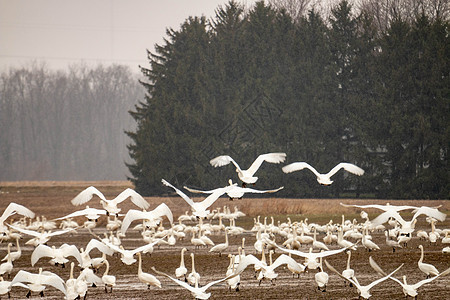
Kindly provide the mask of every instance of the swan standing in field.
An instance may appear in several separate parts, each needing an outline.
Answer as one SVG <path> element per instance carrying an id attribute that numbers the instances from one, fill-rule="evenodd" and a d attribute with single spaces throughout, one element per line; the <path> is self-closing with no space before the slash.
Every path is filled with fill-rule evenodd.
<path id="1" fill-rule="evenodd" d="M 325 272 L 324 273 L 322 262 L 322 257 L 320 257 L 319 270 L 320 270 L 319 272 L 315 274 L 315 280 L 319 290 L 323 292 L 326 292 L 326 287 L 328 283 L 329 279 L 329 275 Z"/>
<path id="2" fill-rule="evenodd" d="M 350 268 L 351 252 L 349 249 L 347 252 L 348 256 L 346 268 L 347 269 L 343 270 L 341 275 L 346 278 L 350 278 L 354 280 L 355 280 L 355 274 L 354 269 Z M 350 287 L 352 287 L 352 283 L 350 283 Z M 346 280 L 344 280 L 346 286 Z"/>
<path id="3" fill-rule="evenodd" d="M 24 216 L 30 218 L 34 218 L 35 216 L 34 212 L 22 205 L 11 202 L 5 209 L 0 217 L 0 233 L 3 233 L 5 236 L 8 232 L 8 229 L 4 224 L 7 218 L 15 214 L 23 215 Z"/>
<path id="4" fill-rule="evenodd" d="M 107 293 L 107 288 L 109 285 L 110 289 L 111 294 L 112 292 L 113 286 L 117 285 L 116 284 L 116 277 L 113 275 L 108 275 L 110 266 L 108 260 L 105 260 L 106 268 L 106 269 L 101 279 L 103 283 L 105 286 L 105 293 Z"/>
<path id="5" fill-rule="evenodd" d="M 157 225 L 160 223 L 161 217 L 166 216 L 170 222 L 170 224 L 173 224 L 173 215 L 171 209 L 164 203 L 159 204 L 154 210 L 150 211 L 141 211 L 130 209 L 126 214 L 122 222 L 121 229 L 121 233 L 124 234 L 129 227 L 131 223 L 137 220 L 146 220 L 150 221 L 150 225 Z"/>
<path id="6" fill-rule="evenodd" d="M 353 164 L 349 163 L 340 163 L 327 173 L 323 174 L 320 173 L 314 168 L 306 162 L 295 162 L 290 164 L 283 167 L 282 169 L 284 173 L 289 173 L 301 170 L 306 168 L 313 172 L 316 176 L 317 181 L 322 185 L 330 185 L 334 182 L 329 178 L 335 174 L 341 169 L 343 169 L 353 174 L 360 176 L 364 174 L 364 170 L 357 166 Z"/>
<path id="7" fill-rule="evenodd" d="M 395 252 L 395 248 L 397 247 L 399 248 L 403 248 L 398 241 L 393 240 L 389 239 L 389 235 L 388 231 L 385 231 L 386 240 L 386 244 L 387 246 L 392 247 L 393 251 L 394 252 Z"/>
<path id="8" fill-rule="evenodd" d="M 0 267 L 0 275 L 2 275 L 2 276 L 6 273 L 8 273 L 8 278 L 10 278 L 10 275 L 13 269 L 13 266 L 10 253 L 10 249 L 12 245 L 10 242 L 7 247 L 8 251 L 7 259 L 6 262 L 1 264 Z"/>
<path id="9" fill-rule="evenodd" d="M 195 269 L 195 264 L 194 253 L 191 253 L 192 266 L 191 267 L 191 273 L 189 273 L 187 277 L 187 281 L 189 284 L 194 285 L 200 281 L 200 275 Z"/>
<path id="10" fill-rule="evenodd" d="M 195 281 L 194 286 L 191 286 L 187 283 L 174 278 L 167 274 L 159 271 L 152 267 L 152 270 L 158 274 L 166 277 L 170 279 L 182 287 L 186 289 L 191 292 L 192 296 L 196 299 L 209 299 L 211 295 L 211 293 L 206 293 L 206 290 L 212 286 L 213 285 L 224 281 L 230 278 L 226 277 L 215 281 L 210 282 L 207 284 L 201 287 L 199 287 L 198 282 L 198 280 Z"/>
<path id="11" fill-rule="evenodd" d="M 46 271 L 42 271 L 42 268 L 39 268 L 39 274 L 30 273 L 24 270 L 20 270 L 13 279 L 11 283 L 12 286 L 18 286 L 23 287 L 29 289 L 29 292 L 27 294 L 27 298 L 31 297 L 31 292 L 40 293 L 41 297 L 45 296 L 43 292 L 48 284 L 49 285 L 52 286 L 60 291 L 66 295 L 66 290 L 64 285 L 64 281 L 57 275 L 53 273 Z"/>
<path id="12" fill-rule="evenodd" d="M 223 252 L 227 249 L 229 245 L 228 240 L 228 229 L 225 229 L 225 242 L 220 244 L 218 244 L 210 248 L 209 252 L 218 253 L 219 253 L 219 257 L 221 256 L 222 252 Z"/>
<path id="13" fill-rule="evenodd" d="M 184 258 L 184 253 L 188 250 L 185 248 L 184 247 L 181 251 L 181 256 L 180 265 L 175 271 L 175 275 L 177 278 L 184 277 L 184 279 L 187 283 L 186 273 L 187 275 L 187 268 L 185 267 Z"/>
<path id="14" fill-rule="evenodd" d="M 240 275 L 237 275 L 232 278 L 227 280 L 227 284 L 230 290 L 233 289 L 237 292 L 238 290 L 239 292 L 240 279 Z M 235 272 L 235 255 L 229 254 L 228 256 L 230 259 L 230 263 L 227 269 L 226 274 L 227 277 L 231 275 Z"/>
<path id="15" fill-rule="evenodd" d="M 424 250 L 422 245 L 417 246 L 419 247 L 421 251 L 421 255 L 419 261 L 418 260 L 418 265 L 419 269 L 427 275 L 426 277 L 427 279 L 432 276 L 436 276 L 439 275 L 439 271 L 433 265 L 425 263 L 423 263 L 424 254 Z"/>
<path id="16" fill-rule="evenodd" d="M 246 170 L 242 170 L 239 166 L 234 159 L 227 155 L 222 155 L 210 160 L 210 164 L 215 167 L 219 167 L 227 165 L 231 162 L 236 167 L 236 171 L 238 174 L 238 176 L 243 183 L 243 188 L 248 184 L 255 184 L 259 177 L 253 176 L 261 166 L 263 162 L 273 163 L 277 164 L 285 161 L 286 155 L 285 153 L 268 153 L 266 154 L 259 155 L 249 168 Z"/>
<path id="17" fill-rule="evenodd" d="M 140 251 L 138 254 L 139 259 L 138 270 L 138 277 L 141 282 L 147 285 L 147 286 L 149 290 L 151 285 L 161 288 L 161 282 L 153 275 L 142 271 L 142 259 Z"/>
<path id="18" fill-rule="evenodd" d="M 229 179 L 229 185 L 225 187 L 206 191 L 189 188 L 185 186 L 183 187 L 187 190 L 193 193 L 202 193 L 211 194 L 220 190 L 222 190 L 227 194 L 231 201 L 232 200 L 237 199 L 241 199 L 244 195 L 246 193 L 274 193 L 284 188 L 285 187 L 276 188 L 278 189 L 266 190 L 257 190 L 250 188 L 246 188 L 240 187 L 237 183 L 233 183 L 231 179 Z"/>
<path id="19" fill-rule="evenodd" d="M 340 277 L 348 281 L 354 285 L 357 289 L 360 297 L 365 298 L 363 299 L 368 299 L 371 297 L 370 290 L 372 288 L 378 284 L 388 279 L 389 278 L 399 270 L 403 265 L 403 264 L 399 266 L 399 267 L 389 274 L 381 278 L 374 281 L 367 285 L 360 285 L 358 281 L 356 278 L 352 279 L 353 278 L 347 278 L 343 276 L 332 266 L 325 260 L 325 263 L 330 270 L 335 273 Z"/>
<path id="20" fill-rule="evenodd" d="M 117 197 L 111 200 L 107 200 L 106 198 L 99 190 L 92 186 L 90 186 L 81 192 L 74 198 L 70 201 L 74 205 L 81 205 L 91 200 L 93 197 L 95 195 L 99 197 L 103 208 L 106 210 L 108 215 L 117 215 L 121 210 L 117 205 L 129 198 L 137 206 L 142 209 L 148 209 L 150 205 L 142 196 L 132 189 L 128 188 L 120 193 Z"/>
<path id="21" fill-rule="evenodd" d="M 63 269 L 68 260 L 67 257 L 72 256 L 77 260 L 79 264 L 82 264 L 82 261 L 80 253 L 77 247 L 74 245 L 63 244 L 59 249 L 54 246 L 50 247 L 42 244 L 35 248 L 31 256 L 31 265 L 34 266 L 37 261 L 42 257 L 50 257 L 51 261 L 50 262 L 56 265 L 62 265 Z"/>
<path id="22" fill-rule="evenodd" d="M 79 277 L 75 279 L 73 275 L 74 266 L 74 262 L 71 263 L 70 274 L 69 279 L 67 280 L 65 284 L 66 290 L 66 295 L 67 293 L 66 299 L 70 300 L 75 299 L 80 299 L 80 297 L 85 297 L 88 288 L 87 285 L 86 281 Z"/>
<path id="23" fill-rule="evenodd" d="M 7 257 L 11 257 L 11 261 L 13 262 L 21 257 L 22 252 L 20 246 L 19 242 L 19 238 L 17 236 L 16 241 L 17 251 L 8 253 L 2 260 L 3 261 L 5 261 L 9 258 Z"/>
<path id="24" fill-rule="evenodd" d="M 206 218 L 210 214 L 210 210 L 207 209 L 218 199 L 218 198 L 224 194 L 224 191 L 222 190 L 217 191 L 208 196 L 207 198 L 200 202 L 195 202 L 180 190 L 175 187 L 168 182 L 166 180 L 162 179 L 162 183 L 167 186 L 170 187 L 175 190 L 175 192 L 187 202 L 191 207 L 193 214 L 198 218 Z"/>

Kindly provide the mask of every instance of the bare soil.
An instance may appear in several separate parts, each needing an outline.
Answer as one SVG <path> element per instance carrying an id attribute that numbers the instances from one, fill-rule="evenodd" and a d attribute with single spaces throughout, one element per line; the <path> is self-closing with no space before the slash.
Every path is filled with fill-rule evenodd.
<path id="1" fill-rule="evenodd" d="M 308 218 L 308 222 L 326 223 L 330 220 L 340 224 L 342 213 L 351 221 L 354 217 L 360 223 L 359 209 L 345 208 L 339 205 L 340 202 L 360 204 L 381 203 L 420 205 L 444 205 L 439 209 L 448 214 L 450 207 L 450 201 L 443 200 L 421 201 L 400 201 L 345 199 L 283 199 L 273 198 L 233 200 L 220 199 L 212 209 L 225 206 L 238 207 L 248 215 L 237 220 L 235 224 L 249 230 L 253 224 L 253 218 L 259 215 L 266 217 L 274 216 L 275 221 L 285 222 L 288 215 L 294 222 Z M 294 279 L 289 270 L 283 267 L 277 269 L 278 277 L 274 285 L 263 281 L 260 286 L 254 276 L 253 268 L 249 267 L 241 276 L 240 292 L 229 290 L 224 282 L 209 289 L 212 294 L 211 299 L 358 299 L 357 290 L 344 285 L 344 281 L 325 268 L 330 277 L 326 292 L 318 291 L 314 279 L 315 271 L 310 271 Z M 129 182 L 0 182 L 0 208 L 1 212 L 11 202 L 22 204 L 34 211 L 38 215 L 43 215 L 50 219 L 66 215 L 84 207 L 74 207 L 69 201 L 89 185 L 94 185 L 108 197 L 113 197 L 127 187 L 133 187 Z M 418 269 L 417 262 L 420 257 L 419 243 L 425 247 L 424 262 L 432 264 L 442 271 L 450 267 L 450 254 L 444 254 L 440 251 L 446 246 L 440 243 L 432 244 L 414 237 L 407 248 L 400 249 L 393 253 L 391 248 L 385 246 L 384 232 L 372 232 L 373 241 L 381 247 L 381 251 L 369 252 L 362 247 L 352 252 L 351 265 L 360 283 L 367 284 L 379 277 L 368 264 L 369 256 L 373 257 L 385 271 L 391 271 L 403 263 L 403 267 L 395 276 L 400 279 L 402 275 L 406 275 L 410 284 L 425 279 L 425 274 Z M 173 275 L 180 262 L 180 251 L 184 247 L 195 253 L 195 270 L 201 274 L 201 285 L 224 277 L 229 260 L 226 254 L 231 253 L 236 254 L 244 236 L 246 253 L 261 256 L 254 251 L 255 234 L 247 230 L 242 236 L 231 236 L 229 250 L 222 257 L 208 253 L 209 249 L 194 249 L 189 236 L 172 247 L 164 246 L 155 249 L 152 254 L 143 256 L 144 261 L 143 270 L 152 274 L 151 267 Z M 117 284 L 112 293 L 105 294 L 104 287 L 89 288 L 87 299 L 192 299 L 191 294 L 164 277 L 157 275 L 162 284 L 162 288 L 152 287 L 148 290 L 146 285 L 139 282 L 137 275 L 137 263 L 130 266 L 124 265 L 118 256 L 108 258 L 111 264 L 110 274 L 117 276 Z M 33 248 L 22 244 L 30 238 L 26 237 L 21 241 L 23 255 L 15 264 L 11 278 L 21 269 L 37 273 L 39 268 L 56 273 L 66 280 L 69 276 L 70 267 L 63 268 L 51 266 L 46 258 L 40 260 L 31 268 L 30 259 Z M 437 279 L 419 289 L 418 299 L 450 299 L 450 275 Z M 372 299 L 405 299 L 401 287 L 390 279 L 372 288 Z M 77 233 L 54 237 L 47 244 L 58 246 L 64 243 L 75 244 L 80 248 L 85 246 L 92 237 L 86 229 L 80 229 Z M 189 208 L 180 197 L 147 198 L 152 208 L 163 202 L 169 206 L 174 214 L 175 219 Z M 122 241 L 125 248 L 130 249 L 144 244 L 138 231 L 129 229 L 126 237 Z M 343 253 L 329 257 L 328 261 L 339 271 L 345 269 L 347 255 Z M 62 293 L 50 287 L 44 292 L 47 299 L 62 299 Z M 13 299 L 23 299 L 28 291 L 15 286 L 10 294 Z M 430 231 L 430 225 L 425 221 L 425 217 L 421 216 L 415 228 Z M 443 229 L 450 228 L 450 222 L 448 217 L 445 222 L 437 222 L 437 228 Z M 94 231 L 100 235 L 105 232 L 104 219 Z M 210 237 L 216 243 L 224 242 L 224 234 Z M 134 206 L 127 200 L 122 207 L 123 213 Z M 0 244 L 0 254 L 2 258 L 6 253 L 6 242 Z M 89 206 L 100 208 L 99 202 L 95 198 L 89 202 Z M 380 212 L 376 210 L 367 210 L 371 219 Z M 191 266 L 189 256 L 185 254 L 186 266 L 189 271 Z M 101 256 L 97 250 L 91 253 L 91 257 Z M 277 244 L 284 241 L 277 236 Z M 412 214 L 401 214 L 407 219 Z M 322 240 L 324 235 L 320 234 L 317 239 Z M 338 249 L 335 244 L 329 248 Z M 75 276 L 80 272 L 76 267 Z M 274 258 L 281 254 L 278 250 Z M 303 259 L 294 257 L 298 262 Z M 78 218 L 79 223 L 85 220 Z M 37 299 L 39 295 L 31 295 Z M 103 274 L 104 268 L 98 273 Z M 168 221 L 163 224 L 168 227 Z M 306 246 L 303 251 L 309 251 Z"/>

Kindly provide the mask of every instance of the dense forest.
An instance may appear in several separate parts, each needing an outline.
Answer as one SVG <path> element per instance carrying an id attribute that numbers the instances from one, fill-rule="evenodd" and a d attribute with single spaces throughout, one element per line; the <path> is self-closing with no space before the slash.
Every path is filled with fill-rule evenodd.
<path id="1" fill-rule="evenodd" d="M 34 63 L 20 68 L 14 68 L 0 74 L 0 181 L 33 180 L 124 180 L 128 174 L 125 162 L 130 160 L 126 146 L 130 141 L 123 131 L 135 128 L 135 124 L 128 112 L 144 95 L 136 74 L 132 74 L 129 68 L 121 66 L 101 66 L 89 68 L 81 64 L 72 66 L 68 71 L 51 71 L 45 64 Z"/>
<path id="2" fill-rule="evenodd" d="M 286 4 L 300 4 L 306 1 L 280 1 L 258 2 L 247 12 L 236 2 L 231 1 L 217 9 L 215 18 L 207 20 L 203 17 L 189 17 L 178 30 L 168 29 L 165 43 L 148 52 L 149 66 L 140 67 L 145 78 L 141 82 L 146 91 L 146 98 L 131 112 L 138 128 L 127 132 L 132 141 L 128 146 L 133 163 L 128 164 L 132 180 L 140 192 L 147 195 L 164 193 L 168 191 L 161 183 L 161 177 L 180 187 L 185 185 L 210 189 L 226 185 L 228 178 L 238 180 L 233 166 L 212 168 L 209 159 L 222 154 L 229 154 L 244 168 L 248 167 L 259 154 L 270 152 L 287 152 L 287 162 L 306 161 L 324 173 L 341 161 L 352 162 L 366 170 L 364 176 L 359 177 L 340 172 L 334 176 L 335 183 L 328 187 L 319 186 L 309 170 L 284 175 L 280 165 L 264 164 L 258 172 L 257 188 L 274 188 L 282 185 L 286 188 L 277 194 L 281 197 L 323 197 L 450 198 L 450 187 L 448 159 L 450 141 L 449 110 L 450 102 L 449 59 L 450 55 L 448 5 L 447 1 L 382 1 L 393 5 L 385 8 L 377 1 L 367 0 L 355 6 L 346 1 L 338 2 L 327 15 L 308 7 L 301 13 Z"/>

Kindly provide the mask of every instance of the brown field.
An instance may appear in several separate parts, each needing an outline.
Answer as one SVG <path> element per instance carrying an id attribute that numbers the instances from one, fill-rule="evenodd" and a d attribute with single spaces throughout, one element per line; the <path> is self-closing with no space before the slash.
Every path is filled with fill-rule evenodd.
<path id="1" fill-rule="evenodd" d="M 448 214 L 450 210 L 450 201 L 442 200 L 407 200 L 311 199 L 283 199 L 275 198 L 249 198 L 230 202 L 227 198 L 219 199 L 211 209 L 220 208 L 226 205 L 232 208 L 236 206 L 248 216 L 236 220 L 236 225 L 249 230 L 253 225 L 253 218 L 259 215 L 263 218 L 273 216 L 275 221 L 285 222 L 288 215 L 294 222 L 306 219 L 310 222 L 323 224 L 331 220 L 339 224 L 343 213 L 347 219 L 361 221 L 359 209 L 340 207 L 339 202 L 356 204 L 383 203 L 389 202 L 396 205 L 432 206 L 443 205 L 439 210 Z M 359 297 L 355 288 L 345 287 L 343 280 L 325 268 L 330 277 L 327 292 L 318 292 L 314 280 L 315 271 L 302 274 L 299 279 L 293 277 L 286 268 L 281 267 L 276 270 L 279 275 L 275 285 L 263 281 L 260 287 L 254 277 L 252 268 L 248 268 L 241 276 L 240 292 L 229 291 L 224 283 L 216 285 L 209 290 L 212 294 L 211 299 L 355 299 Z M 49 219 L 60 217 L 82 208 L 72 206 L 70 200 L 81 191 L 90 185 L 94 185 L 110 199 L 127 187 L 133 186 L 127 181 L 109 182 L 0 182 L 0 207 L 2 211 L 11 202 L 22 204 L 33 210 L 36 214 L 45 216 Z M 371 255 L 387 272 L 404 263 L 403 267 L 395 276 L 400 279 L 402 275 L 407 275 L 408 283 L 414 283 L 425 278 L 416 265 L 420 255 L 419 244 L 424 244 L 425 256 L 424 262 L 434 264 L 440 272 L 450 267 L 450 254 L 440 253 L 444 245 L 439 242 L 434 245 L 414 237 L 407 248 L 398 250 L 394 253 L 384 244 L 384 233 L 372 232 L 373 241 L 381 247 L 381 251 L 367 252 L 362 246 L 353 252 L 351 263 L 358 279 L 362 284 L 366 284 L 378 277 L 368 264 L 368 259 Z M 152 287 L 149 289 L 137 279 L 137 264 L 127 266 L 121 263 L 119 256 L 110 257 L 111 266 L 110 273 L 117 276 L 117 285 L 111 294 L 105 294 L 103 287 L 89 288 L 88 299 L 187 299 L 192 298 L 189 292 L 180 288 L 165 278 L 157 276 L 162 281 L 163 288 Z M 195 250 L 188 237 L 183 241 L 178 241 L 174 247 L 163 246 L 144 258 L 143 270 L 152 274 L 151 267 L 173 275 L 179 264 L 180 249 L 185 246 L 190 251 L 195 251 L 196 269 L 201 275 L 201 284 L 224 277 L 229 260 L 226 255 L 221 256 L 209 254 L 208 249 Z M 26 245 L 19 261 L 15 262 L 12 277 L 20 269 L 36 272 L 39 267 L 59 274 L 64 280 L 68 279 L 70 268 L 55 267 L 48 264 L 47 259 L 40 259 L 33 269 L 30 264 L 30 258 L 33 248 Z M 431 283 L 423 286 L 419 290 L 419 299 L 450 299 L 450 276 L 439 278 Z M 387 280 L 371 289 L 372 299 L 404 299 L 401 287 L 392 281 Z M 178 195 L 170 197 L 146 197 L 152 208 L 163 202 L 171 208 L 175 219 L 190 208 Z M 92 237 L 85 229 L 81 229 L 75 234 L 52 238 L 48 244 L 58 246 L 64 243 L 74 244 L 82 248 Z M 249 231 L 242 236 L 230 236 L 229 253 L 237 254 L 237 249 L 243 236 L 246 238 L 246 253 L 256 254 L 254 248 L 255 234 Z M 128 249 L 143 245 L 138 231 L 129 229 L 123 241 L 124 247 Z M 345 268 L 347 254 L 337 254 L 327 260 L 340 271 Z M 11 297 L 17 299 L 24 298 L 27 291 L 22 288 L 13 287 Z M 51 287 L 45 292 L 46 298 L 61 299 L 63 295 Z M 421 215 L 415 229 L 430 231 L 430 226 Z M 121 207 L 123 213 L 135 206 L 129 201 L 125 201 Z M 443 229 L 450 228 L 450 222 L 448 217 L 445 222 L 437 223 L 437 228 Z M 103 219 L 94 231 L 100 235 L 105 231 Z M 224 239 L 223 235 L 210 236 L 215 243 L 222 243 Z M 95 198 L 88 203 L 91 207 L 101 208 L 99 202 Z M 367 210 L 371 220 L 378 214 L 378 210 Z M 2 243 L 0 247 L 2 258 L 6 253 L 6 243 Z M 186 254 L 186 267 L 190 270 L 190 260 Z M 410 213 L 401 214 L 407 219 L 411 217 Z M 280 244 L 284 241 L 278 236 L 276 241 Z M 101 255 L 96 251 L 90 256 L 94 257 Z M 83 218 L 78 218 L 79 223 L 84 222 Z M 317 238 L 322 241 L 323 233 Z M 22 244 L 30 237 L 24 237 Z M 281 254 L 278 250 L 274 258 Z M 75 276 L 80 271 L 76 267 Z M 335 244 L 330 248 L 337 249 Z M 306 246 L 303 251 L 309 251 Z M 37 299 L 39 295 L 32 295 Z M 104 268 L 99 271 L 103 274 Z"/>

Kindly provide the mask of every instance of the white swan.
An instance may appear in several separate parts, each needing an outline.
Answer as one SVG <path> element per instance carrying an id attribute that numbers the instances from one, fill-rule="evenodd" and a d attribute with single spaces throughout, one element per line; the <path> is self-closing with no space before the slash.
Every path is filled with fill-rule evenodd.
<path id="1" fill-rule="evenodd" d="M 166 216 L 170 222 L 170 224 L 173 224 L 173 215 L 170 209 L 165 203 L 161 203 L 161 204 L 151 211 L 141 211 L 130 209 L 126 214 L 122 222 L 121 229 L 121 233 L 125 233 L 128 228 L 129 228 L 130 224 L 136 220 L 140 220 L 144 219 L 149 221 L 148 225 L 158 225 L 161 219 L 161 217 Z"/>
<path id="2" fill-rule="evenodd" d="M 12 286 L 18 286 L 23 287 L 29 289 L 27 296 L 27 298 L 31 296 L 31 292 L 35 292 L 40 293 L 41 297 L 44 296 L 43 292 L 48 284 L 49 285 L 52 286 L 60 291 L 66 295 L 66 290 L 64 285 L 64 281 L 57 275 L 53 273 L 46 271 L 42 271 L 42 268 L 39 268 L 39 274 L 30 273 L 24 270 L 20 270 L 13 279 L 11 283 Z"/>
<path id="3" fill-rule="evenodd" d="M 124 264 L 129 265 L 130 265 L 136 262 L 136 260 L 133 256 L 138 253 L 143 252 L 151 248 L 155 245 L 162 241 L 164 239 L 158 239 L 146 245 L 136 248 L 132 250 L 128 250 L 124 249 L 122 245 L 121 246 L 117 246 L 111 243 L 106 243 L 106 245 L 116 252 L 119 252 L 121 255 L 121 260 Z"/>
<path id="4" fill-rule="evenodd" d="M 350 278 L 347 278 L 343 276 L 332 266 L 325 260 L 325 263 L 330 270 L 335 273 L 340 277 L 348 281 L 354 285 L 357 289 L 360 296 L 361 297 L 365 299 L 369 299 L 371 297 L 370 290 L 372 288 L 378 284 L 388 279 L 389 278 L 399 270 L 403 265 L 403 264 L 399 266 L 399 267 L 389 274 L 379 279 L 374 281 L 367 285 L 363 285 L 359 284 L 358 280 Z"/>
<path id="5" fill-rule="evenodd" d="M 93 208 L 88 207 L 90 206 L 86 206 L 86 208 L 82 210 L 77 211 L 62 217 L 54 219 L 57 220 L 63 220 L 75 217 L 81 216 L 85 216 L 88 220 L 93 221 L 97 221 L 100 216 L 102 215 L 106 215 L 108 213 L 104 210 Z M 74 227 L 70 227 L 68 228 L 72 228 Z"/>
<path id="6" fill-rule="evenodd" d="M 9 299 L 10 297 L 10 293 L 12 286 L 10 281 L 6 281 L 2 278 L 4 277 L 0 277 L 0 295 L 1 295 L 7 294 Z"/>
<path id="7" fill-rule="evenodd" d="M 354 280 L 356 280 L 355 275 L 355 271 L 350 266 L 351 255 L 351 251 L 349 250 L 347 251 L 348 257 L 346 267 L 347 268 L 343 270 L 341 275 L 346 278 L 350 278 Z M 352 287 L 352 285 L 350 282 L 350 286 Z M 348 281 L 344 281 L 345 283 Z"/>
<path id="8" fill-rule="evenodd" d="M 185 248 L 184 247 L 181 251 L 181 256 L 180 265 L 175 271 L 175 275 L 177 278 L 184 277 L 185 281 L 187 281 L 186 276 L 187 272 L 187 268 L 185 267 L 184 258 L 184 253 L 188 250 Z"/>
<path id="9" fill-rule="evenodd" d="M 138 255 L 139 259 L 138 270 L 138 277 L 141 282 L 147 285 L 147 286 L 149 290 L 151 285 L 161 288 L 161 283 L 154 275 L 142 271 L 142 261 L 141 254 L 139 251 Z"/>
<path id="10" fill-rule="evenodd" d="M 195 264 L 194 253 L 191 253 L 191 257 L 192 263 L 191 268 L 192 268 L 190 273 L 188 274 L 187 278 L 187 282 L 192 285 L 194 285 L 200 281 L 200 275 L 195 269 Z"/>
<path id="11" fill-rule="evenodd" d="M 315 280 L 318 287 L 318 290 L 320 290 L 323 292 L 327 291 L 326 290 L 326 287 L 328 283 L 329 279 L 329 275 L 325 272 L 324 273 L 322 262 L 322 257 L 320 257 L 319 270 L 320 270 L 319 272 L 315 274 Z"/>
<path id="12" fill-rule="evenodd" d="M 8 251 L 8 254 L 6 262 L 1 264 L 0 267 L 0 275 L 5 275 L 3 274 L 8 273 L 8 278 L 10 278 L 10 275 L 13 269 L 13 266 L 10 253 L 10 249 L 12 245 L 10 242 L 7 247 Z"/>
<path id="13" fill-rule="evenodd" d="M 106 268 L 106 269 L 102 277 L 101 278 L 102 281 L 105 286 L 105 293 L 107 293 L 107 288 L 109 285 L 110 289 L 111 294 L 112 292 L 113 286 L 117 285 L 116 284 L 116 277 L 113 275 L 108 275 L 110 266 L 108 260 L 105 260 Z"/>
<path id="14" fill-rule="evenodd" d="M 427 275 L 426 278 L 428 278 L 431 276 L 435 276 L 439 275 L 439 271 L 433 265 L 425 263 L 423 263 L 424 254 L 424 250 L 422 245 L 417 246 L 420 248 L 421 252 L 421 256 L 418 262 L 418 265 L 419 269 Z"/>
<path id="15" fill-rule="evenodd" d="M 117 205 L 129 198 L 137 206 L 142 209 L 148 209 L 150 205 L 142 196 L 132 189 L 128 188 L 123 191 L 115 198 L 111 200 L 107 200 L 106 198 L 99 190 L 92 186 L 90 186 L 81 192 L 74 198 L 70 201 L 74 205 L 81 205 L 91 200 L 95 194 L 97 196 L 101 199 L 100 202 L 102 206 L 108 213 L 113 215 L 119 213 L 121 209 Z"/>
<path id="16" fill-rule="evenodd" d="M 185 189 L 193 193 L 202 193 L 211 194 L 220 190 L 222 190 L 227 194 L 230 199 L 230 200 L 237 199 L 241 199 L 244 195 L 246 193 L 259 193 L 257 194 L 266 193 L 274 193 L 284 188 L 285 187 L 280 187 L 276 189 L 268 190 L 256 190 L 256 189 L 240 187 L 237 183 L 233 183 L 231 179 L 229 179 L 229 185 L 225 187 L 211 190 L 206 190 L 208 191 L 194 189 L 184 186 Z"/>
<path id="17" fill-rule="evenodd" d="M 353 174 L 360 176 L 364 174 L 364 170 L 357 166 L 353 164 L 349 163 L 340 163 L 327 173 L 323 174 L 320 173 L 314 168 L 306 162 L 295 162 L 290 164 L 283 167 L 282 169 L 284 173 L 289 173 L 307 168 L 316 175 L 317 182 L 322 185 L 330 185 L 334 182 L 330 178 L 342 168 L 347 171 Z"/>
<path id="18" fill-rule="evenodd" d="M 64 267 L 68 261 L 67 257 L 71 256 L 75 258 L 80 265 L 82 263 L 82 259 L 78 248 L 74 245 L 63 244 L 59 249 L 54 246 L 50 247 L 42 244 L 36 247 L 33 252 L 31 256 L 31 265 L 34 266 L 39 259 L 43 257 L 51 257 L 51 262 L 57 265 L 61 265 Z"/>
<path id="19" fill-rule="evenodd" d="M 389 235 L 388 231 L 385 231 L 386 240 L 386 244 L 387 246 L 392 247 L 393 251 L 394 252 L 395 252 L 395 248 L 397 247 L 399 248 L 403 248 L 398 241 L 393 240 L 389 239 Z"/>
<path id="20" fill-rule="evenodd" d="M 210 248 L 209 252 L 218 253 L 220 257 L 222 253 L 223 252 L 229 247 L 228 236 L 228 229 L 225 229 L 225 242 L 220 244 L 218 244 Z"/>
<path id="21" fill-rule="evenodd" d="M 276 247 L 285 252 L 302 257 L 306 258 L 307 260 L 308 261 L 304 264 L 309 268 L 307 269 L 316 269 L 320 266 L 318 265 L 320 264 L 318 260 L 320 257 L 324 257 L 334 255 L 342 252 L 346 250 L 348 250 L 348 248 L 344 248 L 335 250 L 323 251 L 318 253 L 314 253 L 312 252 L 312 248 L 310 248 L 310 252 L 306 253 L 301 251 L 290 249 L 285 249 L 277 245 L 276 246 Z"/>
<path id="22" fill-rule="evenodd" d="M 420 215 L 424 214 L 429 217 L 432 217 L 440 221 L 444 221 L 446 217 L 446 214 L 439 211 L 435 208 L 425 207 L 427 206 L 423 206 L 414 210 L 414 214 L 410 221 L 406 221 L 402 218 L 398 212 L 391 210 L 389 210 L 379 215 L 371 221 L 374 226 L 380 225 L 386 222 L 391 218 L 394 218 L 402 227 L 400 233 L 410 233 L 414 231 L 415 225 L 417 219 Z"/>
<path id="23" fill-rule="evenodd" d="M 367 226 L 364 230 L 362 237 L 362 244 L 365 248 L 369 250 L 369 252 L 373 250 L 380 250 L 379 246 L 369 239 L 367 237 L 368 233 L 368 229 Z"/>
<path id="24" fill-rule="evenodd" d="M 364 208 L 364 209 L 369 208 L 374 208 L 379 209 L 385 211 L 393 211 L 398 212 L 404 210 L 414 209 L 418 209 L 420 207 L 413 206 L 409 206 L 401 205 L 403 206 L 392 205 L 389 203 L 388 203 L 385 205 L 372 204 L 366 205 L 359 205 L 349 204 L 345 204 L 341 202 L 340 205 L 345 207 L 349 207 Z"/>
<path id="25" fill-rule="evenodd" d="M 285 161 L 286 155 L 285 153 L 268 153 L 266 154 L 259 155 L 249 168 L 246 170 L 242 170 L 238 164 L 236 163 L 234 159 L 227 155 L 222 155 L 210 160 L 210 164 L 215 167 L 219 167 L 227 165 L 231 162 L 235 165 L 238 176 L 243 183 L 244 188 L 246 184 L 255 184 L 259 177 L 255 177 L 254 175 L 260 167 L 264 161 L 269 163 L 273 163 L 277 164 Z"/>
<path id="26" fill-rule="evenodd" d="M 52 232 L 48 231 L 47 232 L 45 231 L 39 232 L 21 228 L 13 225 L 8 225 L 12 228 L 18 231 L 28 235 L 34 236 L 35 238 L 28 241 L 24 244 L 30 244 L 34 246 L 38 246 L 40 244 L 44 244 L 49 241 L 52 236 L 61 235 L 70 232 L 74 230 L 73 228 L 66 229 Z"/>
<path id="27" fill-rule="evenodd" d="M 20 246 L 19 242 L 19 238 L 17 236 L 16 241 L 17 251 L 8 253 L 2 260 L 3 261 L 5 261 L 9 258 L 7 257 L 11 257 L 11 261 L 13 262 L 21 257 L 22 252 Z"/>
<path id="28" fill-rule="evenodd" d="M 196 299 L 209 299 L 211 295 L 211 293 L 206 293 L 206 290 L 212 286 L 213 285 L 224 281 L 228 279 L 229 279 L 230 276 L 214 281 L 210 282 L 207 284 L 201 287 L 199 287 L 198 282 L 198 280 L 195 281 L 195 285 L 191 286 L 187 283 L 174 278 L 167 274 L 159 271 L 152 267 L 152 270 L 157 273 L 170 279 L 182 287 L 186 289 L 191 292 L 192 296 Z"/>
<path id="29" fill-rule="evenodd" d="M 198 218 L 207 218 L 210 212 L 208 209 L 218 198 L 224 194 L 223 190 L 216 191 L 200 202 L 195 202 L 180 190 L 175 187 L 168 182 L 166 180 L 162 179 L 162 183 L 167 186 L 170 187 L 175 190 L 175 192 L 187 202 L 191 207 L 193 214 Z"/>

